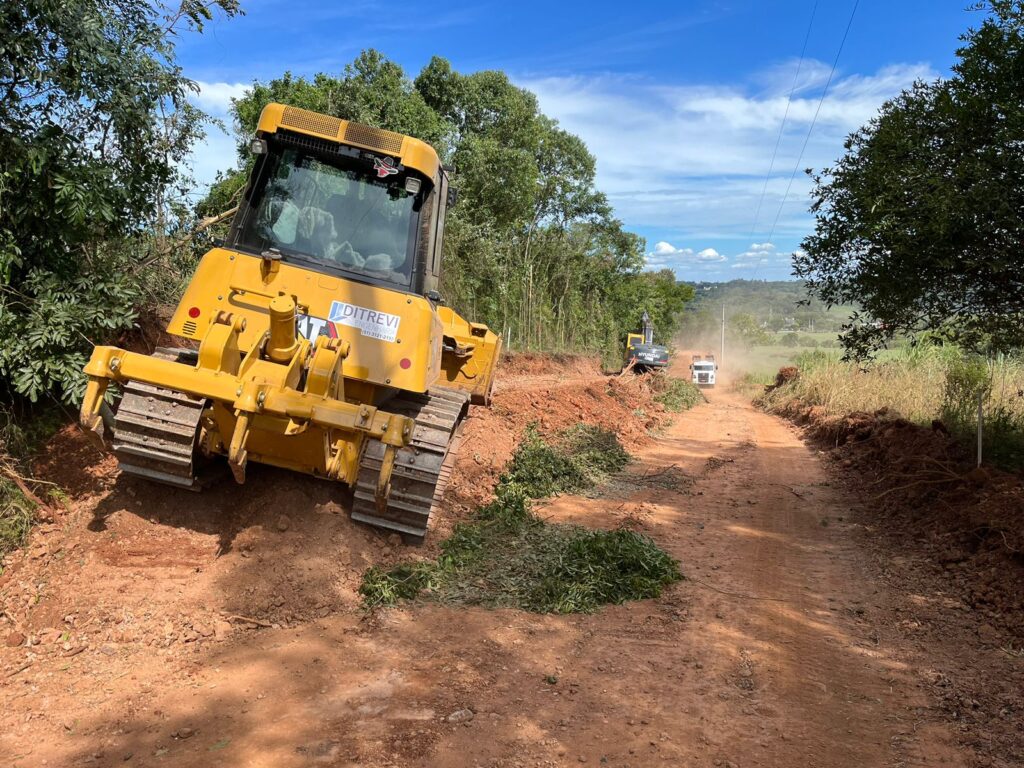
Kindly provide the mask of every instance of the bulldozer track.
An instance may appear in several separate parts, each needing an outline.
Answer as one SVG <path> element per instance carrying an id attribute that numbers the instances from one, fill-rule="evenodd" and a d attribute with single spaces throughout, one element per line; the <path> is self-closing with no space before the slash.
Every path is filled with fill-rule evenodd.
<path id="1" fill-rule="evenodd" d="M 175 390 L 130 381 L 123 384 L 123 396 L 114 417 L 113 450 L 119 461 L 121 471 L 154 481 L 194 490 L 201 489 L 196 470 L 196 445 L 206 401 Z M 175 361 L 187 361 L 194 351 L 158 348 L 152 356 Z"/>
<path id="2" fill-rule="evenodd" d="M 425 394 L 404 393 L 381 406 L 390 412 L 415 418 L 416 424 L 411 444 L 397 452 L 391 480 L 391 489 L 386 508 L 378 511 L 375 493 L 385 446 L 377 440 L 370 441 L 363 454 L 355 487 L 351 519 L 400 533 L 407 543 L 421 544 L 427 531 L 430 515 L 440 502 L 450 478 L 457 447 L 459 429 L 469 403 L 469 394 L 445 388 L 432 388 Z"/>

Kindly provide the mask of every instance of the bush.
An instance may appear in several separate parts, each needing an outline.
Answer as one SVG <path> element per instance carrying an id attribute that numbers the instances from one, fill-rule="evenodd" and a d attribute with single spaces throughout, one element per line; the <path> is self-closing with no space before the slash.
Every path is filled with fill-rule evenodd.
<path id="1" fill-rule="evenodd" d="M 21 479 L 26 473 L 27 459 L 41 442 L 51 434 L 62 421 L 60 412 L 55 409 L 42 409 L 35 407 L 19 419 L 8 409 L 0 408 L 0 556 L 24 544 L 34 518 L 36 506 L 13 480 L 17 477 L 22 482 L 31 488 L 33 481 L 29 478 Z"/>
<path id="2" fill-rule="evenodd" d="M 0 557 L 22 545 L 27 538 L 35 514 L 35 505 L 30 501 L 25 496 L 15 484 L 4 477 L 0 477 Z"/>

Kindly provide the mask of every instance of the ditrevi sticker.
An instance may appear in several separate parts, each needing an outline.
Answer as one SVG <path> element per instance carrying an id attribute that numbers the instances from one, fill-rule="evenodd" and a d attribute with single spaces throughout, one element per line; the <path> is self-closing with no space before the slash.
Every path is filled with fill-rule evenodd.
<path id="1" fill-rule="evenodd" d="M 394 343 L 397 338 L 401 316 L 340 301 L 333 301 L 327 319 L 306 315 L 298 315 L 298 331 L 303 337 L 311 340 L 323 334 L 331 338 L 338 338 L 338 325 L 359 329 L 362 336 Z"/>

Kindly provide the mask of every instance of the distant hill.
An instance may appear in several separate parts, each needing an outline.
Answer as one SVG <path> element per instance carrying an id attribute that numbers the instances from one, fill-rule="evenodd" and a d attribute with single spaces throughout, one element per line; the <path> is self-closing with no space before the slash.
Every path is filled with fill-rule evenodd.
<path id="1" fill-rule="evenodd" d="M 806 305 L 799 303 L 808 299 L 804 283 L 800 281 L 764 281 L 735 280 L 727 282 L 703 282 L 689 283 L 695 288 L 695 298 L 687 304 L 683 317 L 683 334 L 691 338 L 712 338 L 720 331 L 721 311 L 724 302 L 728 328 L 744 327 L 761 329 L 774 337 L 791 332 L 814 334 L 820 339 L 838 333 L 854 309 L 853 305 L 828 308 L 821 302 L 813 299 Z"/>

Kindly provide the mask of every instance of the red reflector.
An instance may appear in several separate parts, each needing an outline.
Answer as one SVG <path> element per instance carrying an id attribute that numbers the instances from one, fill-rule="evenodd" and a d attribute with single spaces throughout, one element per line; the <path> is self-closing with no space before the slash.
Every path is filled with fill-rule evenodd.
<path id="1" fill-rule="evenodd" d="M 411 360 L 407 358 L 403 358 L 400 362 L 400 367 L 403 369 L 409 369 L 411 366 Z"/>
<path id="2" fill-rule="evenodd" d="M 197 307 L 192 307 L 188 310 L 188 314 L 190 318 L 197 318 L 200 314 L 200 309 Z"/>

